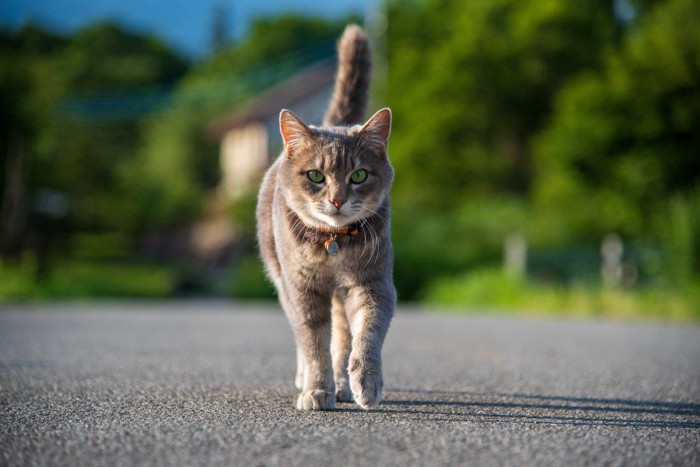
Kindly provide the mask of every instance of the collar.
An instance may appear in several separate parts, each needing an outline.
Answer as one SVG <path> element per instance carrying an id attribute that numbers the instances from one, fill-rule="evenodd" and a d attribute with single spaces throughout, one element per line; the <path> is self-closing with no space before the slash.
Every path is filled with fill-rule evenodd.
<path id="1" fill-rule="evenodd" d="M 316 231 L 330 235 L 324 242 L 324 247 L 330 256 L 336 256 L 339 252 L 339 246 L 336 240 L 338 235 L 355 236 L 359 235 L 359 226 L 356 224 L 352 224 L 343 228 L 337 229 L 315 228 Z"/>
<path id="2" fill-rule="evenodd" d="M 323 245 L 328 254 L 332 256 L 336 256 L 340 250 L 337 240 L 337 236 L 345 236 L 354 237 L 358 235 L 365 221 L 348 225 L 344 227 L 335 229 L 320 227 L 312 227 L 305 224 L 298 215 L 291 210 L 294 221 L 290 223 L 292 226 L 300 224 L 306 232 L 313 232 L 317 234 L 321 234 L 326 238 Z"/>
<path id="3" fill-rule="evenodd" d="M 309 229 L 314 230 L 332 235 L 342 235 L 357 236 L 359 233 L 359 225 L 355 224 L 351 224 L 343 228 L 338 229 L 318 228 L 314 228 L 308 227 Z"/>

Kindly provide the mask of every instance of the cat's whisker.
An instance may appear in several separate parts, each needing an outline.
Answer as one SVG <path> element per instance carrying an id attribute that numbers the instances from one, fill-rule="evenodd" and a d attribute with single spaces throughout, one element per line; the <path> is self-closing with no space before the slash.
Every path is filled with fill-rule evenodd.
<path id="1" fill-rule="evenodd" d="M 367 261 L 365 264 L 365 267 L 369 266 L 373 261 L 374 253 L 375 249 L 374 230 L 371 226 L 370 226 L 368 230 L 370 235 L 369 250 Z"/>
<path id="2" fill-rule="evenodd" d="M 377 210 L 374 210 L 366 206 L 365 205 L 365 209 L 382 222 L 385 228 L 389 228 L 389 220 L 388 216 Z"/>
<path id="3" fill-rule="evenodd" d="M 375 251 L 376 233 L 374 228 L 369 222 L 365 229 L 365 230 L 369 235 L 369 242 L 365 242 L 369 244 L 369 253 L 367 261 L 365 264 L 365 267 L 369 266 L 373 259 Z"/>
<path id="4" fill-rule="evenodd" d="M 363 233 L 363 249 L 361 254 L 359 258 L 365 257 L 364 256 L 366 252 L 368 253 L 368 261 L 364 263 L 364 268 L 368 267 L 369 261 L 369 255 L 371 255 L 371 244 L 370 246 L 369 244 L 370 248 L 368 252 L 367 249 L 369 241 L 367 240 L 368 232 L 364 227 L 362 231 Z"/>
<path id="5" fill-rule="evenodd" d="M 360 258 L 362 258 L 367 250 L 367 232 L 364 227 L 364 225 L 367 222 L 363 220 L 362 233 L 363 231 L 363 249 Z M 368 254 L 371 254 L 371 246 L 370 244 L 370 249 Z M 366 262 L 365 267 L 367 267 L 368 263 L 367 264 Z"/>
<path id="6" fill-rule="evenodd" d="M 303 238 L 305 224 L 303 223 L 302 219 L 292 212 L 290 211 L 287 215 L 290 220 L 294 222 L 291 227 L 292 232 L 295 234 L 295 240 L 300 244 Z"/>
<path id="7" fill-rule="evenodd" d="M 373 243 L 373 255 L 374 259 L 373 264 L 376 264 L 380 257 L 379 254 L 380 251 L 379 248 L 380 241 L 379 236 L 376 231 L 376 230 L 372 229 L 374 230 L 374 234 L 375 240 Z"/>

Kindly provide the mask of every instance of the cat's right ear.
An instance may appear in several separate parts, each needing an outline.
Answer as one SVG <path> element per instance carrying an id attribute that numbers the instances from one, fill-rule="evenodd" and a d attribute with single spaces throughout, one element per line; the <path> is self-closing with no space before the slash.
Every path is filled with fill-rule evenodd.
<path id="1" fill-rule="evenodd" d="M 280 130 L 287 156 L 293 157 L 296 153 L 308 143 L 309 139 L 313 137 L 313 131 L 306 125 L 292 112 L 284 108 L 280 113 Z"/>

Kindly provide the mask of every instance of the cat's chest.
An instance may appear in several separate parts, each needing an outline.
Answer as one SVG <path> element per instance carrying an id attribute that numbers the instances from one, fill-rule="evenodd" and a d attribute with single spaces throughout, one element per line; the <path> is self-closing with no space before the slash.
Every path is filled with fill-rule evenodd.
<path id="1" fill-rule="evenodd" d="M 328 237 L 329 238 L 322 237 L 322 238 L 306 241 L 299 242 L 291 247 L 295 250 L 295 261 L 299 264 L 311 269 L 317 269 L 320 271 L 331 271 L 344 270 L 348 264 L 354 263 L 357 254 L 356 249 L 356 245 L 343 239 Z"/>
<path id="2" fill-rule="evenodd" d="M 336 243 L 329 252 L 328 241 L 331 237 L 326 238 L 322 237 L 316 239 L 294 242 L 288 246 L 291 250 L 287 252 L 287 269 L 296 270 L 303 276 L 316 282 L 342 282 L 344 278 L 351 276 L 357 271 L 361 262 L 362 251 L 360 241 L 354 241 L 348 238 L 338 238 L 331 240 Z"/>

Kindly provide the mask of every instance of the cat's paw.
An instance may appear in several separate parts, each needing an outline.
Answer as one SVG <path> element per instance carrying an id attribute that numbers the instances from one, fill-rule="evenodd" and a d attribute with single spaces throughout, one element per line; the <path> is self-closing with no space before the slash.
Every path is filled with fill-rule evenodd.
<path id="1" fill-rule="evenodd" d="M 363 408 L 367 409 L 378 404 L 382 398 L 383 388 L 383 380 L 380 368 L 377 368 L 378 365 L 372 365 L 369 367 L 358 363 L 350 367 L 350 383 L 355 402 Z"/>
<path id="2" fill-rule="evenodd" d="M 336 396 L 334 392 L 329 392 L 322 390 L 308 390 L 300 393 L 297 400 L 296 408 L 299 410 L 331 410 L 335 408 Z"/>
<path id="3" fill-rule="evenodd" d="M 336 398 L 337 402 L 353 402 L 353 394 L 350 387 L 349 383 L 346 381 L 336 383 Z"/>

